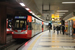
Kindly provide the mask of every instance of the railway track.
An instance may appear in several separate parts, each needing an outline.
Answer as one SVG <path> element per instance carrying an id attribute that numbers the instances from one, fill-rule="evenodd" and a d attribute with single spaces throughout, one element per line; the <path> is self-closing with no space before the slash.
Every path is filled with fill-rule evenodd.
<path id="1" fill-rule="evenodd" d="M 1 48 L 1 50 L 16 50 L 26 42 L 29 40 L 23 39 L 17 39 L 14 41 L 9 45 L 5 47 Z"/>

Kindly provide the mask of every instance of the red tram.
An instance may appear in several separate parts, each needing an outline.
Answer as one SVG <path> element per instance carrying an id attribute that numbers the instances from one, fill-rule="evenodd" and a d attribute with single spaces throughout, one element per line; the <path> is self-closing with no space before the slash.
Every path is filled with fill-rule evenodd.
<path id="1" fill-rule="evenodd" d="M 13 24 L 12 29 L 13 27 L 12 37 L 15 39 L 19 38 L 28 39 L 32 37 L 42 31 L 43 31 L 42 22 L 43 24 L 43 22 L 29 15 L 25 16 L 15 16 L 13 20 Z"/>
<path id="2" fill-rule="evenodd" d="M 11 23 L 12 25 L 12 20 L 10 19 L 6 19 L 6 30 L 7 34 L 12 34 L 12 26 Z"/>

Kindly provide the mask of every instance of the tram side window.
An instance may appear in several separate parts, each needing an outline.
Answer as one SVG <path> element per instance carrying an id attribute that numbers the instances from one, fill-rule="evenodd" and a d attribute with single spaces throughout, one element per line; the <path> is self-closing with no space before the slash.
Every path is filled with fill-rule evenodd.
<path id="1" fill-rule="evenodd" d="M 32 26 L 31 22 L 28 22 L 28 30 L 32 30 Z"/>

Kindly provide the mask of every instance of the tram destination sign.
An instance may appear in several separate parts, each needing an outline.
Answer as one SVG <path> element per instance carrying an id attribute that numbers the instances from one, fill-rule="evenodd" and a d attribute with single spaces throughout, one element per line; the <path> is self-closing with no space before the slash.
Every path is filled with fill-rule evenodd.
<path id="1" fill-rule="evenodd" d="M 15 16 L 15 19 L 26 19 L 26 16 Z"/>

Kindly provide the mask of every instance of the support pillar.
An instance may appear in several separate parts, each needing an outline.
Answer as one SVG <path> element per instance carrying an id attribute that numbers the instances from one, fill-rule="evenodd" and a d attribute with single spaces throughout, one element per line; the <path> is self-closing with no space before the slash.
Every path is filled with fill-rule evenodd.
<path id="1" fill-rule="evenodd" d="M 6 6 L 0 5 L 0 44 L 6 44 Z"/>

